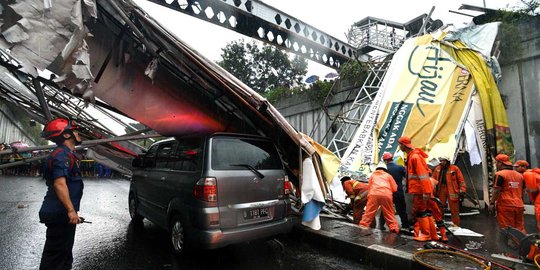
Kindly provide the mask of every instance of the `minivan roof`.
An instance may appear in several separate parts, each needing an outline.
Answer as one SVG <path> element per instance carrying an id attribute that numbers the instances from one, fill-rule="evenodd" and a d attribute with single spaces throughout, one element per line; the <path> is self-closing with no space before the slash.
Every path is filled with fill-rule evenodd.
<path id="1" fill-rule="evenodd" d="M 223 132 L 215 132 L 217 133 L 206 134 L 190 135 L 180 136 L 170 137 L 156 142 L 151 145 L 151 146 L 167 142 L 172 141 L 179 138 L 206 138 L 219 136 L 222 137 L 236 137 L 249 138 L 266 140 L 270 141 L 270 138 L 252 134 L 233 133 Z"/>

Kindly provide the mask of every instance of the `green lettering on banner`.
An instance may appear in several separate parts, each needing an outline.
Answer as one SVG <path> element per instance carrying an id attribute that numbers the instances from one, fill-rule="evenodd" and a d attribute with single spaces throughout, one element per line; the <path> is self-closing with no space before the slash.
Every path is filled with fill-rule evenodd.
<path id="1" fill-rule="evenodd" d="M 397 141 L 402 135 L 411 112 L 413 108 L 413 103 L 399 102 L 393 102 L 388 115 L 379 133 L 378 142 L 378 152 L 380 157 L 383 152 L 395 153 L 397 149 L 398 145 Z"/>

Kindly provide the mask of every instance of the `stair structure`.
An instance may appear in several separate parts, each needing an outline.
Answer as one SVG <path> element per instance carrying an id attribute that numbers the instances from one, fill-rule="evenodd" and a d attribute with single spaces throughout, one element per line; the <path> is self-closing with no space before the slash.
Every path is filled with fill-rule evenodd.
<path id="1" fill-rule="evenodd" d="M 361 87 L 350 91 L 348 100 L 353 102 L 344 102 L 337 114 L 331 115 L 328 108 L 323 108 L 323 112 L 333 121 L 331 127 L 321 141 L 332 135 L 327 148 L 342 159 L 356 132 L 368 110 L 380 87 L 395 52 L 399 49 L 406 39 L 428 30 L 439 28 L 442 24 L 441 20 L 431 21 L 425 13 L 406 23 L 399 23 L 372 17 L 368 17 L 352 25 L 347 35 L 348 43 L 356 48 L 358 55 L 368 56 L 370 60 L 365 63 L 368 73 L 366 78 Z M 331 104 L 335 94 L 334 88 L 327 97 L 324 104 Z M 375 121 L 366 127 L 372 130 L 375 126 Z M 321 114 L 318 121 L 325 116 Z M 313 127 L 318 127 L 317 123 Z"/>

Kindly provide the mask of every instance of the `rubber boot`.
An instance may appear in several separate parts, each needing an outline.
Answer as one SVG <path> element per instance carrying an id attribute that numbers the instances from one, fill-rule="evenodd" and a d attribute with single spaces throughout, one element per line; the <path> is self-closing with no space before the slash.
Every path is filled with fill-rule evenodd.
<path id="1" fill-rule="evenodd" d="M 448 239 L 446 233 L 446 229 L 443 225 L 442 227 L 439 227 L 439 231 L 441 235 L 441 237 L 440 241 L 444 242 L 444 243 L 448 242 Z"/>
<path id="2" fill-rule="evenodd" d="M 434 221 L 433 217 L 428 217 L 429 225 L 429 229 L 431 240 L 435 241 L 439 241 L 439 237 L 437 233 L 437 228 L 435 224 L 435 219 Z"/>
<path id="3" fill-rule="evenodd" d="M 430 229 L 429 225 L 429 221 L 428 217 L 418 217 L 415 226 L 415 235 L 413 239 L 417 241 L 421 241 L 422 242 L 431 240 L 431 237 L 429 233 Z M 417 226 L 418 224 L 418 228 L 417 230 Z"/>

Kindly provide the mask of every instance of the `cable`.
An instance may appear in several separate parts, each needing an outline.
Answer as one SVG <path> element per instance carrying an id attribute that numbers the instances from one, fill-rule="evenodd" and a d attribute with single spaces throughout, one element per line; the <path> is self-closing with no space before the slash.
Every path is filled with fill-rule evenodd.
<path id="1" fill-rule="evenodd" d="M 440 249 L 425 249 L 415 252 L 413 255 L 413 260 L 417 262 L 423 266 L 430 268 L 430 269 L 441 270 L 449 269 L 447 264 L 444 268 L 434 265 L 430 264 L 422 259 L 422 255 L 428 254 L 429 253 L 441 255 L 445 254 L 449 255 L 449 259 L 455 262 L 457 258 L 455 257 L 460 257 L 466 260 L 475 264 L 475 265 L 483 267 L 483 269 L 488 270 L 491 268 L 483 262 L 476 258 L 472 256 L 459 252 L 452 251 Z"/>

